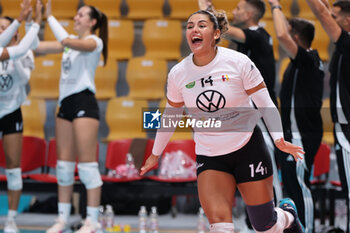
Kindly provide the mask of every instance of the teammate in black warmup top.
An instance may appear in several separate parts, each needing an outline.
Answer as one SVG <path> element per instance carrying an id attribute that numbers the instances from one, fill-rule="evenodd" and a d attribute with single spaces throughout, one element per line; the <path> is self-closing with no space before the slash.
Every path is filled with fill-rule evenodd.
<path id="1" fill-rule="evenodd" d="M 323 82 L 324 74 L 323 69 L 323 65 L 316 50 L 312 50 L 311 46 L 315 33 L 315 29 L 312 23 L 304 19 L 296 18 L 287 21 L 282 11 L 280 4 L 278 0 L 268 0 L 270 1 L 276 34 L 282 48 L 284 49 L 291 60 L 284 74 L 280 96 L 282 120 L 285 138 L 302 147 L 305 152 L 304 160 L 295 162 L 292 156 L 288 154 L 277 156 L 281 168 L 283 183 L 288 196 L 293 199 L 297 207 L 300 220 L 304 224 L 306 233 L 310 233 L 314 232 L 314 208 L 312 196 L 310 188 L 310 174 L 315 156 L 320 145 L 323 133 L 321 115 L 320 111 L 322 106 Z"/>
<path id="2" fill-rule="evenodd" d="M 259 26 L 259 22 L 265 13 L 265 4 L 263 0 L 241 0 L 233 11 L 234 18 L 233 22 L 233 26 L 229 25 L 226 33 L 233 38 L 233 41 L 238 44 L 237 51 L 241 52 L 248 56 L 253 61 L 263 77 L 272 100 L 277 107 L 277 102 L 275 90 L 275 78 L 276 80 L 275 62 L 272 44 L 272 39 L 268 32 L 263 27 Z M 213 6 L 211 0 L 199 0 L 199 5 L 201 10 L 206 10 L 208 7 L 213 10 L 215 6 Z"/>
<path id="3" fill-rule="evenodd" d="M 349 199 L 350 187 L 350 77 L 350 5 L 350 1 L 346 0 L 339 0 L 334 3 L 332 10 L 329 9 L 327 0 L 306 0 L 313 12 L 319 20 L 333 43 L 335 43 L 336 47 L 331 60 L 329 68 L 331 75 L 330 83 L 331 91 L 330 99 L 332 119 L 335 125 L 335 150 L 337 158 L 338 169 L 342 187 L 348 195 Z M 347 212 L 347 232 L 350 232 L 350 207 Z"/>

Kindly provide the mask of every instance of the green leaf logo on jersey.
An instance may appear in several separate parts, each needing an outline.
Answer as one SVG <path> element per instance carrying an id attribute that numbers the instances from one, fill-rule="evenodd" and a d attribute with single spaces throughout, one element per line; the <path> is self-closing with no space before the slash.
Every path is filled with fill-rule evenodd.
<path id="1" fill-rule="evenodd" d="M 190 89 L 194 87 L 195 85 L 195 81 L 192 82 L 187 84 L 186 87 L 186 88 Z"/>
<path id="2" fill-rule="evenodd" d="M 71 48 L 65 47 L 64 49 L 64 53 L 68 53 L 70 49 Z"/>

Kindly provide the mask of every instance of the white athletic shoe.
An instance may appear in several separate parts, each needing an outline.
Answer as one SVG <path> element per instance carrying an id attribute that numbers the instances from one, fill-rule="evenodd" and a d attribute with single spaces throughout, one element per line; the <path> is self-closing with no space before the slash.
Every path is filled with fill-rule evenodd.
<path id="1" fill-rule="evenodd" d="M 100 228 L 98 223 L 95 223 L 95 224 L 88 219 L 86 219 L 81 227 L 78 231 L 75 231 L 75 233 L 95 233 L 100 232 Z"/>
<path id="2" fill-rule="evenodd" d="M 12 220 L 7 220 L 5 223 L 4 229 L 4 233 L 19 233 L 19 231 L 15 222 L 14 219 L 10 219 Z"/>
<path id="3" fill-rule="evenodd" d="M 64 221 L 60 219 L 57 219 L 55 224 L 49 228 L 46 232 L 47 233 L 70 233 L 71 231 L 67 223 Z"/>

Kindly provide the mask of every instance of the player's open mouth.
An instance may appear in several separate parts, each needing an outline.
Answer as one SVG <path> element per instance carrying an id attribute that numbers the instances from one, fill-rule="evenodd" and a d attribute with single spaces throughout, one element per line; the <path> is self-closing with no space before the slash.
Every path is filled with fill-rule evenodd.
<path id="1" fill-rule="evenodd" d="M 204 40 L 202 38 L 198 37 L 194 36 L 196 37 L 192 37 L 192 43 L 194 44 L 198 44 L 202 42 Z"/>

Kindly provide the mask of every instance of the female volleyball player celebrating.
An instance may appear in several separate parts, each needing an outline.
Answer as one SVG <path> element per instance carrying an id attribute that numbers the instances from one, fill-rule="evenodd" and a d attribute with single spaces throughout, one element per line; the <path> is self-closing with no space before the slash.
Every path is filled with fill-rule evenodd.
<path id="1" fill-rule="evenodd" d="M 0 66 L 0 130 L 2 133 L 2 137 L 4 152 L 6 159 L 6 167 L 5 171 L 7 179 L 8 197 L 9 210 L 7 219 L 4 228 L 4 233 L 15 233 L 19 232 L 15 222 L 15 218 L 17 214 L 17 209 L 22 189 L 22 181 L 20 164 L 22 148 L 22 139 L 23 125 L 20 105 L 24 102 L 26 96 L 25 86 L 29 80 L 31 71 L 33 68 L 33 54 L 30 48 L 34 48 L 38 41 L 37 35 L 40 29 L 41 13 L 42 7 L 40 1 L 37 2 L 36 17 L 35 23 L 28 27 L 28 32 L 18 45 L 18 35 L 17 30 L 22 20 L 26 18 L 31 18 L 30 14 L 32 10 L 29 0 L 24 0 L 22 4 L 22 9 L 19 17 L 15 20 L 9 17 L 0 17 L 0 61 L 2 61 L 2 66 Z"/>
<path id="2" fill-rule="evenodd" d="M 56 171 L 58 183 L 58 195 L 59 201 L 58 205 L 59 217 L 57 221 L 47 232 L 52 233 L 64 232 L 69 229 L 67 224 L 71 209 L 71 197 L 73 189 L 76 155 L 78 158 L 78 171 L 80 179 L 87 189 L 87 217 L 83 225 L 77 232 L 82 233 L 88 233 L 95 232 L 98 226 L 97 222 L 98 218 L 98 207 L 100 203 L 101 190 L 102 182 L 96 159 L 96 153 L 97 137 L 99 125 L 99 110 L 95 94 L 94 74 L 102 51 L 105 64 L 107 59 L 107 46 L 108 30 L 107 17 L 101 12 L 93 6 L 84 6 L 79 9 L 74 19 L 74 29 L 78 36 L 69 36 L 65 30 L 51 14 L 51 1 L 49 0 L 46 7 L 46 12 L 49 25 L 55 36 L 58 41 L 46 42 L 40 42 L 37 52 L 42 53 L 56 53 L 63 52 L 60 82 L 59 104 L 60 108 L 56 120 L 56 132 L 57 154 L 58 158 Z M 97 29 L 99 29 L 99 37 L 94 34 Z"/>
<path id="3" fill-rule="evenodd" d="M 207 11 L 198 11 L 190 16 L 187 22 L 186 38 L 192 53 L 170 71 L 168 79 L 167 94 L 168 104 L 163 116 L 171 112 L 171 115 L 182 114 L 184 104 L 187 107 L 190 115 L 197 116 L 201 119 L 200 112 L 206 119 L 211 118 L 220 119 L 225 127 L 221 132 L 217 131 L 194 130 L 194 138 L 196 143 L 198 186 L 199 198 L 210 223 L 210 233 L 234 233 L 234 226 L 232 222 L 232 206 L 237 186 L 247 206 L 247 211 L 254 229 L 258 232 L 276 233 L 281 232 L 303 232 L 293 202 L 289 199 L 282 200 L 279 207 L 275 208 L 273 199 L 272 170 L 271 161 L 261 131 L 256 125 L 261 113 L 277 148 L 292 155 L 296 160 L 301 158 L 301 148 L 285 141 L 283 137 L 280 116 L 269 95 L 260 73 L 253 63 L 244 55 L 232 50 L 216 46 L 220 39 L 221 34 L 227 29 L 227 20 L 225 14 L 221 13 L 216 16 L 212 13 Z M 157 163 L 158 159 L 168 142 L 173 132 L 158 131 L 152 153 L 141 170 L 142 175 Z M 259 110 L 255 110 L 250 103 L 251 98 Z"/>

